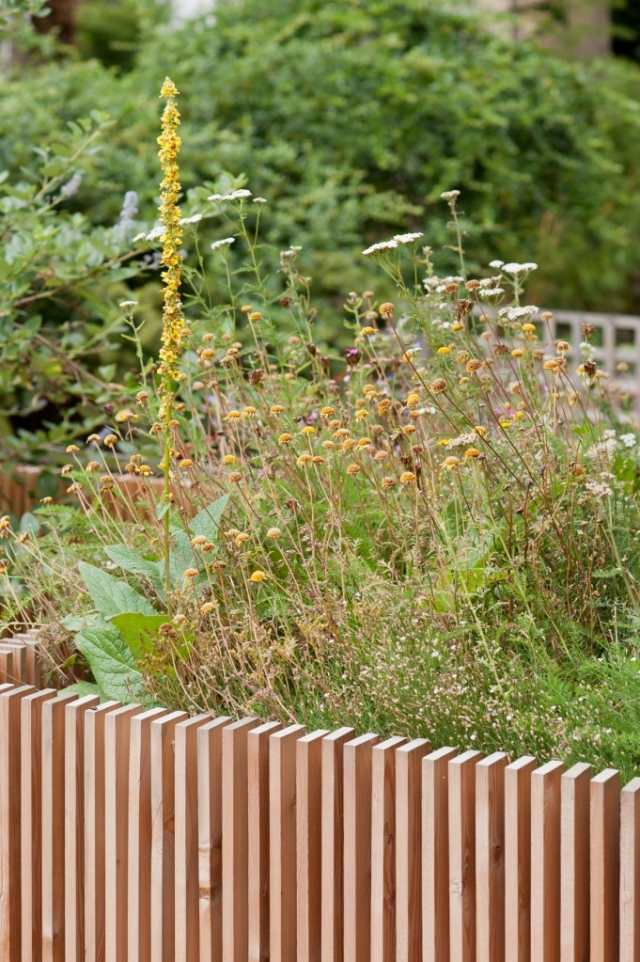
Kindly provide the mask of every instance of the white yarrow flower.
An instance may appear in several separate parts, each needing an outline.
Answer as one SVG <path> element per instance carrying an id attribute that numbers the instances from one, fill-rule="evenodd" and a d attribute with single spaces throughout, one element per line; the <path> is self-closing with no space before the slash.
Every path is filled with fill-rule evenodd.
<path id="1" fill-rule="evenodd" d="M 441 199 L 442 199 L 449 203 L 453 202 L 459 198 L 461 191 L 457 189 L 453 189 L 451 190 L 445 191 L 440 194 Z"/>
<path id="2" fill-rule="evenodd" d="M 119 307 L 125 309 L 131 307 L 137 306 L 138 301 L 134 300 L 124 300 L 119 303 Z"/>
<path id="3" fill-rule="evenodd" d="M 208 200 L 214 202 L 223 202 L 252 197 L 252 191 L 243 187 L 242 189 L 237 189 L 223 194 L 217 193 L 208 196 Z"/>
<path id="4" fill-rule="evenodd" d="M 235 243 L 235 237 L 231 236 L 213 242 L 210 246 L 211 250 L 214 251 L 220 249 L 224 247 L 228 247 Z"/>
<path id="5" fill-rule="evenodd" d="M 200 213 L 196 213 L 192 215 L 187 217 L 185 217 L 180 219 L 180 225 L 187 225 L 196 223 L 202 220 L 203 215 Z"/>
<path id="6" fill-rule="evenodd" d="M 369 256 L 376 253 L 397 248 L 398 244 L 397 240 L 393 239 L 375 243 L 363 251 L 361 252 L 365 256 Z"/>
<path id="7" fill-rule="evenodd" d="M 146 239 L 149 241 L 155 240 L 162 237 L 165 232 L 165 227 L 161 223 L 157 223 L 146 235 Z"/>
<path id="8" fill-rule="evenodd" d="M 491 260 L 493 261 L 489 262 L 489 266 L 493 269 L 498 269 L 498 270 L 503 267 L 504 263 L 504 261 L 500 260 Z"/>
<path id="9" fill-rule="evenodd" d="M 419 239 L 423 236 L 423 232 L 408 232 L 410 233 L 399 234 L 393 235 L 393 240 L 400 244 L 409 244 L 413 243 Z"/>
<path id="10" fill-rule="evenodd" d="M 503 265 L 502 270 L 507 273 L 516 276 L 522 273 L 528 273 L 537 269 L 538 265 L 533 262 L 522 263 L 510 262 Z"/>

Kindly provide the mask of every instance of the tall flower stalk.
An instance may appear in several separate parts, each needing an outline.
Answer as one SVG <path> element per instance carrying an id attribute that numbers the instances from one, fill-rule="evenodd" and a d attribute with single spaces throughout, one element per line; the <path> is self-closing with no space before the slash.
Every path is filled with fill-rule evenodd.
<path id="1" fill-rule="evenodd" d="M 163 304 L 160 362 L 158 369 L 159 431 L 162 440 L 163 506 L 163 548 L 165 585 L 168 591 L 171 582 L 170 571 L 171 536 L 170 522 L 171 488 L 171 470 L 177 394 L 181 378 L 180 361 L 190 331 L 184 317 L 180 293 L 181 279 L 181 253 L 182 233 L 179 201 L 181 188 L 178 158 L 181 142 L 179 134 L 180 116 L 176 103 L 179 92 L 171 80 L 166 77 L 159 96 L 166 99 L 161 121 L 161 133 L 158 139 L 160 164 L 162 173 L 159 213 L 162 226 Z"/>

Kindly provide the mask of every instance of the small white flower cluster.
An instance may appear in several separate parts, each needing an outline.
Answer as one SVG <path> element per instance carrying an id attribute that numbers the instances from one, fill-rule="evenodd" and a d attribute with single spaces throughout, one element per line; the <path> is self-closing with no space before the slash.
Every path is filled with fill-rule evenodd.
<path id="1" fill-rule="evenodd" d="M 536 318 L 539 312 L 539 308 L 535 305 L 525 305 L 503 308 L 499 312 L 499 317 L 504 318 L 512 322 L 521 322 L 530 321 Z"/>
<path id="2" fill-rule="evenodd" d="M 454 203 L 459 197 L 461 192 L 457 189 L 450 189 L 452 190 L 445 191 L 440 194 L 440 198 L 444 200 L 448 203 Z"/>
<path id="3" fill-rule="evenodd" d="M 449 439 L 446 445 L 447 449 L 455 448 L 470 445 L 478 442 L 478 435 L 474 432 L 468 432 L 460 435 L 453 439 Z"/>
<path id="4" fill-rule="evenodd" d="M 489 265 L 492 269 L 496 269 L 513 276 L 518 276 L 521 274 L 527 274 L 538 269 L 538 265 L 534 262 L 519 263 L 515 262 L 508 262 L 506 263 L 500 260 L 494 260 L 489 263 Z"/>
<path id="5" fill-rule="evenodd" d="M 246 199 L 252 196 L 252 191 L 243 187 L 242 189 L 237 189 L 223 194 L 217 193 L 208 196 L 208 200 L 212 202 L 222 202 Z M 260 198 L 260 202 L 264 202 L 264 198 Z"/>
<path id="6" fill-rule="evenodd" d="M 606 483 L 602 481 L 598 481 L 593 479 L 588 479 L 585 484 L 585 488 L 588 492 L 596 497 L 607 497 L 613 494 L 612 488 Z"/>
<path id="7" fill-rule="evenodd" d="M 460 276 L 455 276 L 439 277 L 434 275 L 423 278 L 423 285 L 428 293 L 436 293 L 441 294 L 446 292 L 447 288 L 453 285 L 461 286 L 464 282 L 464 278 Z"/>
<path id="8" fill-rule="evenodd" d="M 194 214 L 180 219 L 180 225 L 188 225 L 192 224 L 197 223 L 202 220 L 203 216 L 201 213 L 194 213 Z"/>
<path id="9" fill-rule="evenodd" d="M 411 232 L 407 233 L 394 235 L 390 240 L 375 243 L 362 252 L 363 256 L 368 256 L 388 250 L 394 249 L 400 246 L 414 243 L 423 236 L 423 232 Z"/>
<path id="10" fill-rule="evenodd" d="M 638 442 L 637 436 L 633 433 L 627 433 L 620 435 L 619 441 L 624 447 L 628 449 L 632 448 L 636 446 Z"/>
<path id="11" fill-rule="evenodd" d="M 236 238 L 232 236 L 220 239 L 211 243 L 210 248 L 213 251 L 226 247 L 230 247 L 235 242 Z"/>

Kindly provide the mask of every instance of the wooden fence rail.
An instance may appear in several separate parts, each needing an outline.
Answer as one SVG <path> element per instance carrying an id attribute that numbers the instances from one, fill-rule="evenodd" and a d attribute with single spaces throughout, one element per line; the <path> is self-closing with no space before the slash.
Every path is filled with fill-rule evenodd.
<path id="1" fill-rule="evenodd" d="M 426 740 L 357 735 L 350 729 L 308 732 L 298 725 L 146 709 L 41 689 L 36 637 L 27 635 L 0 643 L 0 962 L 406 962 L 640 962 L 640 778 L 620 789 L 616 771 L 594 772 L 582 763 L 566 770 L 558 760 L 539 765 L 529 756 L 510 761 L 505 754 L 432 747 Z"/>

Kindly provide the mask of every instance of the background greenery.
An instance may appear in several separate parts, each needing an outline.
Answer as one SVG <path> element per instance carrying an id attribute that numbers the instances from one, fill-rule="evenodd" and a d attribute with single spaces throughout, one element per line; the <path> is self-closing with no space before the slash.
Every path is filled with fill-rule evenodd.
<path id="1" fill-rule="evenodd" d="M 570 63 L 532 45 L 507 43 L 487 33 L 473 16 L 421 0 L 339 0 L 219 0 L 215 14 L 178 27 L 167 22 L 165 6 L 150 0 L 130 0 L 115 4 L 81 3 L 76 47 L 19 62 L 5 83 L 0 110 L 0 169 L 7 170 L 7 184 L 39 181 L 42 149 L 62 137 L 67 125 L 98 111 L 112 120 L 76 193 L 62 205 L 62 213 L 83 232 L 114 227 L 127 190 L 139 193 L 139 218 L 151 226 L 156 216 L 158 90 L 164 74 L 171 73 L 182 92 L 184 184 L 187 190 L 244 183 L 270 200 L 262 230 L 275 264 L 278 249 L 300 243 L 302 268 L 314 276 L 321 336 L 329 342 L 340 336 L 335 310 L 346 290 L 362 290 L 373 283 L 370 267 L 359 253 L 366 244 L 399 230 L 424 229 L 428 242 L 437 247 L 446 239 L 446 227 L 434 207 L 440 192 L 455 185 L 463 190 L 467 256 L 475 269 L 493 257 L 532 259 L 541 265 L 530 299 L 555 307 L 640 311 L 640 282 L 635 243 L 640 223 L 640 69 L 622 61 Z M 6 330 L 37 322 L 54 333 L 69 315 L 98 326 L 112 323 L 114 304 L 132 292 L 145 303 L 149 347 L 157 332 L 157 275 L 146 274 L 123 287 L 122 274 L 96 288 L 68 291 L 7 313 Z M 55 242 L 42 239 L 35 285 L 57 287 L 61 226 Z M 7 385 L 1 404 L 15 429 L 24 426 L 24 413 Z M 18 350 L 22 381 L 33 356 Z M 59 423 L 65 396 L 47 417 Z M 88 359 L 93 371 L 105 356 Z"/>

